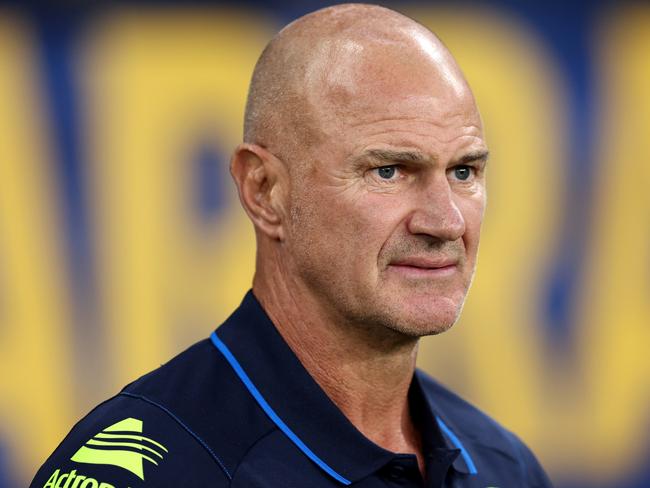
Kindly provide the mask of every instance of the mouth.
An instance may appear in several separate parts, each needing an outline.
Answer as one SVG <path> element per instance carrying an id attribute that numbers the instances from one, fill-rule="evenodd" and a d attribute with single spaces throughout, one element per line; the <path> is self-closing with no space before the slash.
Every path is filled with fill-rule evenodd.
<path id="1" fill-rule="evenodd" d="M 451 275 L 459 269 L 459 260 L 455 258 L 442 258 L 436 259 L 428 258 L 412 257 L 397 260 L 390 263 L 388 268 L 401 274 L 412 277 L 443 277 Z"/>

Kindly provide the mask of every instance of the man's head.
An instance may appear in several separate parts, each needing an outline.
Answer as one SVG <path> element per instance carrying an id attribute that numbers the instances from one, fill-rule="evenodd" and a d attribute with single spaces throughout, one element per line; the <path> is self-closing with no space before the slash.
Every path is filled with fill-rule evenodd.
<path id="1" fill-rule="evenodd" d="M 255 225 L 258 247 L 256 279 L 277 284 L 297 296 L 309 297 L 329 319 L 415 336 L 443 332 L 456 321 L 473 275 L 485 200 L 484 171 L 487 154 L 480 117 L 468 85 L 450 53 L 432 33 L 415 21 L 382 7 L 354 4 L 327 8 L 302 17 L 282 30 L 268 45 L 257 64 L 252 81 L 245 118 L 245 142 L 236 149 L 231 165 L 242 203 Z"/>

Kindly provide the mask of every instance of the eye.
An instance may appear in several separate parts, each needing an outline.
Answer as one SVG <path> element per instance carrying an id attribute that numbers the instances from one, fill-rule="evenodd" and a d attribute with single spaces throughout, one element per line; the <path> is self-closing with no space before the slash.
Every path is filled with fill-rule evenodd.
<path id="1" fill-rule="evenodd" d="M 464 165 L 462 165 L 454 168 L 454 173 L 457 179 L 464 181 L 469 179 L 472 173 L 472 167 Z"/>
<path id="2" fill-rule="evenodd" d="M 387 166 L 376 168 L 377 173 L 380 178 L 388 180 L 393 178 L 395 176 L 397 167 L 393 165 L 394 166 Z"/>

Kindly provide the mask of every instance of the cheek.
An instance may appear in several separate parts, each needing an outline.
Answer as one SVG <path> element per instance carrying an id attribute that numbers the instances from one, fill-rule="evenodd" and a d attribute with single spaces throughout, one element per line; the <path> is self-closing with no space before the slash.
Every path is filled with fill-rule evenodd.
<path id="1" fill-rule="evenodd" d="M 351 212 L 349 207 L 332 195 L 324 192 L 298 195 L 292 200 L 291 215 L 291 233 L 286 242 L 292 247 L 292 255 L 301 261 L 303 266 L 317 266 L 321 268 L 329 266 L 338 266 L 352 259 L 351 252 L 359 248 L 359 244 L 356 240 L 358 236 L 355 231 L 359 226 L 358 216 Z"/>
<path id="2" fill-rule="evenodd" d="M 320 262 L 318 266 L 323 271 L 331 274 L 334 270 L 327 271 L 322 268 L 336 266 L 340 273 L 344 269 L 358 277 L 363 275 L 370 279 L 377 274 L 377 265 L 381 251 L 400 221 L 400 204 L 386 195 L 368 194 L 360 196 L 349 194 L 325 194 L 308 196 L 295 204 L 301 208 L 294 212 L 297 217 L 292 224 L 296 246 L 303 248 L 296 251 Z"/>
<path id="3" fill-rule="evenodd" d="M 469 254 L 475 253 L 478 245 L 485 206 L 485 195 L 483 191 L 481 193 L 473 195 L 471 198 L 466 198 L 457 203 L 458 207 L 462 214 L 465 221 L 465 234 L 463 238 L 465 242 L 466 247 Z"/>
<path id="4" fill-rule="evenodd" d="M 384 245 L 390 238 L 408 213 L 408 203 L 403 199 L 391 198 L 392 195 L 368 193 L 350 204 L 355 209 L 354 216 L 351 222 L 354 233 L 375 259 Z"/>

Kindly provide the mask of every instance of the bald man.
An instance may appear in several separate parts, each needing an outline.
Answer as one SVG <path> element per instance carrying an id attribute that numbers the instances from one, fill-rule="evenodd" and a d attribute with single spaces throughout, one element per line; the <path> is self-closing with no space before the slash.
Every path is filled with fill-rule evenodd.
<path id="1" fill-rule="evenodd" d="M 130 385 L 79 422 L 37 474 L 31 486 L 58 488 L 160 487 L 364 487 L 546 487 L 551 485 L 534 456 L 518 438 L 415 368 L 419 337 L 445 332 L 457 319 L 473 276 L 485 201 L 485 169 L 488 152 L 477 107 L 470 89 L 454 59 L 440 41 L 423 26 L 389 9 L 367 5 L 341 5 L 314 12 L 288 25 L 267 45 L 254 70 L 245 117 L 244 142 L 232 153 L 231 170 L 243 207 L 254 225 L 257 244 L 256 269 L 252 287 L 235 313 L 209 337 Z"/>

